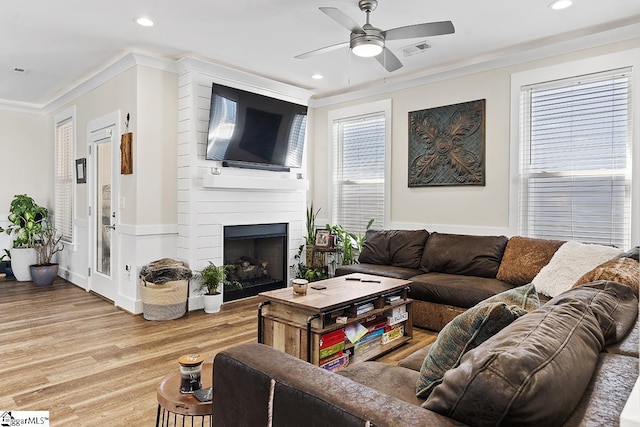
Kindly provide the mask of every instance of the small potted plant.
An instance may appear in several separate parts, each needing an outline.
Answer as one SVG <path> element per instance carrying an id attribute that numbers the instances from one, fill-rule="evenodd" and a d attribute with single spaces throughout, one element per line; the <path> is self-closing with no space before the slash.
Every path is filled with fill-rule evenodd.
<path id="1" fill-rule="evenodd" d="M 204 303 L 204 311 L 207 313 L 215 313 L 219 311 L 223 301 L 223 296 L 221 292 L 221 287 L 225 286 L 241 287 L 240 283 L 236 281 L 229 281 L 228 276 L 229 270 L 235 269 L 235 265 L 223 265 L 217 266 L 210 261 L 208 265 L 195 275 L 196 280 L 200 282 L 198 289 L 199 292 L 203 293 Z"/>
<path id="2" fill-rule="evenodd" d="M 47 286 L 51 285 L 57 276 L 59 265 L 56 263 L 52 263 L 53 256 L 64 249 L 64 245 L 61 241 L 63 235 L 47 220 L 41 221 L 41 227 L 34 237 L 34 246 L 37 256 L 37 263 L 29 267 L 33 283 L 39 286 Z"/>
<path id="3" fill-rule="evenodd" d="M 20 195 L 15 195 L 10 206 L 8 219 L 11 224 L 5 229 L 0 228 L 0 232 L 4 231 L 9 235 L 15 235 L 11 250 L 11 267 L 17 281 L 27 281 L 31 280 L 29 266 L 37 262 L 37 256 L 34 248 L 35 238 L 36 234 L 41 230 L 42 225 L 42 221 L 46 220 L 48 213 L 47 209 L 36 204 L 33 198 L 24 194 Z"/>

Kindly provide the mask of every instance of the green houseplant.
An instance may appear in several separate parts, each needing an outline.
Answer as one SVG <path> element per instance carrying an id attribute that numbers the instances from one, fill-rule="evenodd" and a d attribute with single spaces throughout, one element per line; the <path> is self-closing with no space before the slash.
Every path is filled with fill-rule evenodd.
<path id="1" fill-rule="evenodd" d="M 21 281 L 27 281 L 31 280 L 31 276 L 29 266 L 37 262 L 37 255 L 34 247 L 37 233 L 41 232 L 42 226 L 42 222 L 46 220 L 48 215 L 48 210 L 38 205 L 33 198 L 24 194 L 19 195 L 15 195 L 10 205 L 8 218 L 10 225 L 5 229 L 0 228 L 0 232 L 4 231 L 9 235 L 13 235 L 14 238 L 11 250 L 11 265 L 16 280 Z"/>
<path id="2" fill-rule="evenodd" d="M 37 263 L 29 267 L 33 283 L 39 286 L 46 286 L 51 285 L 57 276 L 58 270 L 58 263 L 52 263 L 53 256 L 64 249 L 64 245 L 61 241 L 63 236 L 47 219 L 41 222 L 40 230 L 34 235 L 34 246 L 37 256 Z"/>
<path id="3" fill-rule="evenodd" d="M 236 268 L 234 265 L 224 265 L 217 266 L 210 261 L 207 266 L 195 274 L 195 279 L 199 281 L 199 286 L 197 290 L 203 294 L 204 302 L 204 311 L 207 313 L 215 313 L 219 311 L 222 303 L 222 299 L 221 286 L 241 287 L 240 283 L 236 281 L 232 281 L 228 279 L 228 275 L 229 271 Z"/>

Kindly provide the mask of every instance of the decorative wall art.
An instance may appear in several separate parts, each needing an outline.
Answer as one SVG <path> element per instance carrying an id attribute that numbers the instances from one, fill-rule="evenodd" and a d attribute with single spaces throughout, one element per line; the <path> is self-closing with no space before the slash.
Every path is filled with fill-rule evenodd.
<path id="1" fill-rule="evenodd" d="M 410 112 L 409 113 L 409 152 L 408 187 L 468 185 L 485 185 L 485 107 L 486 99 Z"/>

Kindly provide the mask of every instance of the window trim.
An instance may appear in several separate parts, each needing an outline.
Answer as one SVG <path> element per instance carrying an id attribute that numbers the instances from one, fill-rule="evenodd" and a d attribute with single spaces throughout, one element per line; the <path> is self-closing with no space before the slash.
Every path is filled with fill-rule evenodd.
<path id="1" fill-rule="evenodd" d="M 70 120 L 73 124 L 72 128 L 72 163 L 71 168 L 75 171 L 75 163 L 73 161 L 76 157 L 77 139 L 77 124 L 76 107 L 72 106 L 54 115 L 53 126 L 54 160 L 52 161 L 57 162 L 57 133 L 58 125 L 62 124 Z M 76 193 L 75 180 L 72 180 L 72 187 L 71 196 L 72 200 L 71 205 L 71 217 L 72 237 L 71 241 L 63 240 L 66 246 L 73 248 L 77 240 L 75 225 L 75 220 L 77 208 L 76 205 Z M 54 165 L 54 207 L 55 205 L 55 199 L 57 195 L 55 190 L 57 176 L 56 175 L 56 165 Z"/>
<path id="2" fill-rule="evenodd" d="M 328 216 L 329 222 L 332 215 L 333 209 L 333 179 L 336 165 L 333 164 L 333 127 L 334 121 L 372 113 L 384 112 L 385 124 L 385 140 L 384 203 L 384 224 L 374 224 L 374 227 L 379 229 L 384 228 L 389 224 L 390 218 L 391 172 L 391 146 L 392 124 L 392 102 L 390 98 L 382 100 L 328 111 L 328 129 L 327 137 L 329 141 L 327 145 L 327 156 L 329 164 L 328 182 L 327 183 L 328 193 L 327 198 Z"/>
<path id="3" fill-rule="evenodd" d="M 632 164 L 631 225 L 630 238 L 631 246 L 640 245 L 640 197 L 633 197 L 640 189 L 640 49 L 633 49 L 604 55 L 511 74 L 510 107 L 510 166 L 509 199 L 509 235 L 518 235 L 519 219 L 518 202 L 520 195 L 519 177 L 520 157 L 520 124 L 519 115 L 521 87 L 533 84 L 591 74 L 613 69 L 631 67 L 632 71 L 631 79 L 632 91 L 631 97 L 632 107 L 632 113 L 631 126 L 633 130 L 632 139 L 632 151 L 631 160 Z"/>

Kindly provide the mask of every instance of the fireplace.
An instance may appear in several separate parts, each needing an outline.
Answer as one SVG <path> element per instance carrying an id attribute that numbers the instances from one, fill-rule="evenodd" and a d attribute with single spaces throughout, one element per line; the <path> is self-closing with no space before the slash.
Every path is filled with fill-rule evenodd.
<path id="1" fill-rule="evenodd" d="M 224 226 L 224 264 L 236 266 L 229 274 L 229 280 L 239 282 L 243 287 L 224 286 L 224 302 L 256 295 L 261 292 L 286 287 L 287 274 L 288 234 L 288 223 L 274 223 L 268 224 Z"/>

